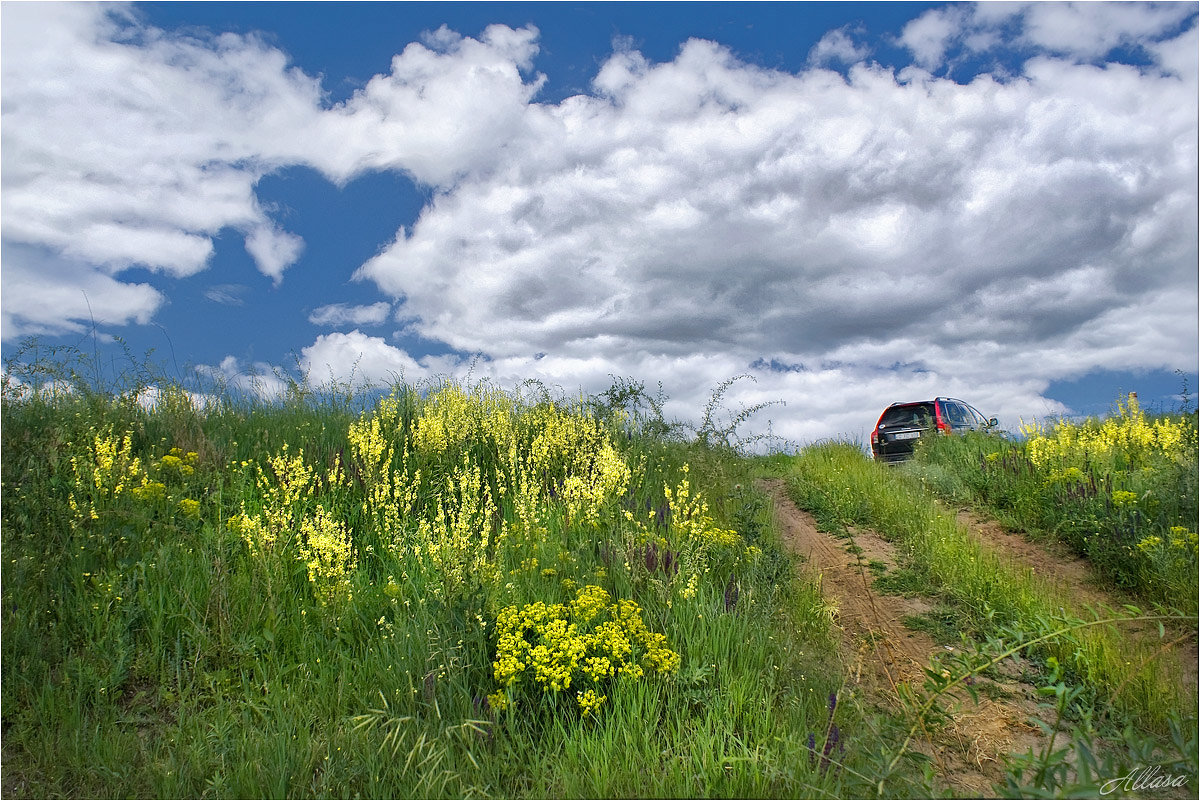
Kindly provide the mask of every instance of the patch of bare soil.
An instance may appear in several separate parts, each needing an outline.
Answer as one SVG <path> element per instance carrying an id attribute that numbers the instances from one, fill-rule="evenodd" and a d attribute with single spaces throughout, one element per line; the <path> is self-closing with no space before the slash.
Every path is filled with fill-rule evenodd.
<path id="1" fill-rule="evenodd" d="M 841 633 L 843 656 L 848 667 L 847 684 L 870 704 L 898 711 L 902 684 L 919 689 L 932 662 L 952 649 L 937 644 L 929 634 L 905 627 L 904 617 L 920 615 L 933 607 L 925 598 L 878 594 L 873 588 L 869 562 L 883 563 L 889 570 L 897 568 L 896 547 L 872 531 L 852 530 L 852 543 L 819 531 L 812 516 L 796 507 L 787 494 L 783 480 L 760 481 L 760 486 L 773 498 L 777 522 L 787 549 L 804 561 L 798 568 L 815 574 L 825 601 L 836 609 L 834 619 Z M 978 704 L 965 691 L 954 698 L 942 696 L 951 723 L 926 737 L 915 749 L 932 758 L 949 790 L 960 796 L 989 797 L 995 794 L 993 787 L 1004 779 L 1003 755 L 1039 749 L 1046 741 L 1041 729 L 1029 722 L 1039 713 L 1034 690 L 1013 677 L 999 682 L 980 678 L 976 686 L 981 691 Z"/>

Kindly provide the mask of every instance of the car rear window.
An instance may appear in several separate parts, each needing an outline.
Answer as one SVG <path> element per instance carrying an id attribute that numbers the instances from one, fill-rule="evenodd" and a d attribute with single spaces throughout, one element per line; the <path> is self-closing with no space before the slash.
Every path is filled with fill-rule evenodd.
<path id="1" fill-rule="evenodd" d="M 934 404 L 930 403 L 920 403 L 889 407 L 882 415 L 879 425 L 884 426 L 905 425 L 922 426 L 931 425 L 935 417 Z"/>

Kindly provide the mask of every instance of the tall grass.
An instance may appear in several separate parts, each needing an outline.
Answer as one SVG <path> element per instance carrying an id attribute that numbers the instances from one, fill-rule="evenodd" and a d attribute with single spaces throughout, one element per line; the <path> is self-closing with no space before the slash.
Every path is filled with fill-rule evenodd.
<path id="1" fill-rule="evenodd" d="M 899 544 L 910 568 L 921 574 L 932 592 L 952 600 L 958 624 L 965 633 L 985 638 L 1000 630 L 1024 632 L 1024 639 L 1033 640 L 1060 629 L 1071 629 L 1039 646 L 1043 658 L 1054 657 L 1074 679 L 1089 687 L 1103 703 L 1118 711 L 1122 719 L 1156 731 L 1165 731 L 1170 713 L 1194 710 L 1193 689 L 1180 683 L 1178 664 L 1156 644 L 1136 641 L 1110 627 L 1072 628 L 1071 601 L 1027 570 L 1015 569 L 977 541 L 927 493 L 919 480 L 905 472 L 869 461 L 856 446 L 834 443 L 808 449 L 785 463 L 791 492 L 800 505 L 811 510 L 825 529 L 838 532 L 850 525 L 869 527 Z"/>
<path id="2" fill-rule="evenodd" d="M 37 796 L 693 796 L 832 796 L 856 793 L 853 748 L 835 769 L 809 746 L 826 744 L 840 678 L 826 615 L 815 587 L 795 581 L 764 497 L 751 489 L 748 465 L 727 449 L 698 446 L 667 435 L 670 428 L 630 405 L 628 391 L 578 401 L 522 397 L 484 385 L 398 386 L 378 404 L 296 391 L 275 405 L 221 397 L 199 406 L 191 394 L 159 384 L 154 408 L 139 403 L 148 382 L 116 394 L 77 384 L 69 391 L 5 391 L 3 399 L 3 708 L 6 794 Z M 842 704 L 836 720 L 852 732 L 854 710 Z"/>
<path id="3" fill-rule="evenodd" d="M 1197 558 L 1198 481 L 1196 414 L 1145 415 L 1132 395 L 1104 419 L 1091 418 L 1079 423 L 1064 420 L 1045 426 L 1028 426 L 1023 439 L 1014 441 L 979 435 L 933 439 L 920 445 L 916 462 L 908 468 L 922 476 L 941 495 L 980 507 L 1013 528 L 1061 541 L 1089 560 L 1102 577 L 1160 607 L 1196 614 L 1200 565 Z"/>

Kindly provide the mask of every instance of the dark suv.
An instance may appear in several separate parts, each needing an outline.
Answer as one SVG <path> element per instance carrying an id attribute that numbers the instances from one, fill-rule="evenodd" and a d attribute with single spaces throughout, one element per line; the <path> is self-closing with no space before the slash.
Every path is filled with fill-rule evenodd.
<path id="1" fill-rule="evenodd" d="M 961 400 L 939 397 L 932 400 L 906 403 L 894 403 L 885 409 L 871 435 L 872 456 L 879 462 L 892 462 L 903 461 L 912 457 L 915 443 L 922 437 L 932 432 L 948 434 L 957 431 L 990 429 L 997 425 L 996 418 L 985 418 L 978 410 Z"/>

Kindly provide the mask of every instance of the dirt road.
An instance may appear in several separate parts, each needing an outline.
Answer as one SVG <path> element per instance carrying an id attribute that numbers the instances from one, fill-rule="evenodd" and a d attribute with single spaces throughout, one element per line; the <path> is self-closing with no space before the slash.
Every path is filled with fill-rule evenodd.
<path id="1" fill-rule="evenodd" d="M 876 573 L 886 574 L 899 568 L 895 546 L 871 530 L 852 530 L 847 540 L 819 531 L 812 516 L 794 506 L 782 479 L 767 479 L 758 484 L 774 501 L 776 520 L 786 548 L 799 559 L 799 568 L 818 580 L 824 600 L 835 609 L 847 674 L 847 687 L 869 705 L 889 711 L 900 711 L 900 688 L 906 684 L 917 689 L 924 683 L 925 669 L 954 651 L 954 646 L 937 643 L 927 632 L 905 625 L 934 609 L 928 598 L 880 593 L 873 587 Z M 978 704 L 965 692 L 943 700 L 951 722 L 944 728 L 926 735 L 916 748 L 932 758 L 947 789 L 956 795 L 983 797 L 995 795 L 993 787 L 1004 780 L 1004 755 L 1042 750 L 1048 738 L 1033 719 L 1052 722 L 1052 710 L 1041 708 L 1035 686 L 1022 682 L 1018 659 L 992 678 L 978 678 Z M 1101 586 L 1092 574 L 1088 563 L 1062 548 L 1035 543 L 968 512 L 958 512 L 958 521 L 983 545 L 1009 563 L 1032 572 L 1061 593 L 1077 614 L 1088 608 L 1120 610 L 1128 600 Z M 1183 679 L 1195 687 L 1198 661 L 1196 639 L 1187 639 L 1175 648 Z M 1158 636 L 1147 631 L 1130 630 L 1129 636 Z"/>
<path id="2" fill-rule="evenodd" d="M 816 576 L 826 602 L 834 606 L 847 670 L 847 687 L 869 705 L 892 711 L 899 710 L 899 687 L 904 684 L 920 688 L 932 659 L 952 653 L 953 646 L 939 645 L 929 634 L 906 627 L 904 618 L 929 612 L 933 605 L 924 598 L 880 594 L 872 588 L 873 576 L 867 565 L 873 562 L 894 570 L 898 566 L 895 546 L 873 532 L 858 529 L 848 541 L 819 531 L 812 516 L 794 506 L 781 479 L 761 481 L 761 486 L 774 500 L 776 519 L 786 547 L 801 560 L 800 569 Z M 957 795 L 994 797 L 993 787 L 1004 778 L 1003 755 L 1041 748 L 1046 736 L 1029 720 L 1040 713 L 1034 688 L 1012 677 L 998 682 L 980 679 L 990 687 L 976 704 L 966 692 L 946 701 L 952 723 L 924 739 L 915 748 L 931 757 L 947 787 Z"/>

